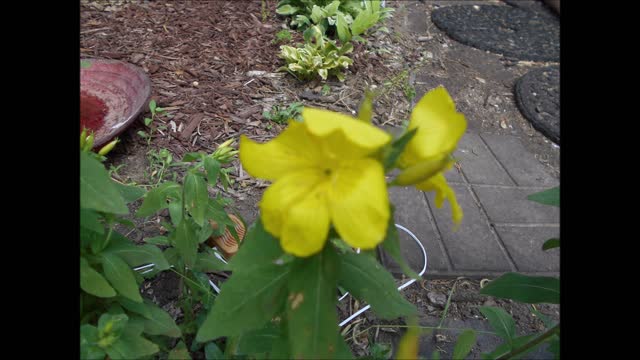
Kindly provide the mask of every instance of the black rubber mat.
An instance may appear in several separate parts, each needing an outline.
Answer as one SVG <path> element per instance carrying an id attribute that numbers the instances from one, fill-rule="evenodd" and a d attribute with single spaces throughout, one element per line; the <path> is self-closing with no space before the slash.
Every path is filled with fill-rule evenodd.
<path id="1" fill-rule="evenodd" d="M 510 6 L 478 5 L 456 5 L 439 8 L 432 12 L 432 20 L 434 24 L 452 38 L 464 44 L 503 55 L 510 58 L 533 61 L 548 61 L 559 62 L 560 46 L 560 24 L 558 18 L 547 13 L 532 11 Z"/>
<path id="2" fill-rule="evenodd" d="M 515 94 L 516 102 L 522 114 L 533 126 L 556 144 L 560 144 L 560 72 L 558 66 L 553 66 L 530 71 L 517 81 L 515 85 Z"/>

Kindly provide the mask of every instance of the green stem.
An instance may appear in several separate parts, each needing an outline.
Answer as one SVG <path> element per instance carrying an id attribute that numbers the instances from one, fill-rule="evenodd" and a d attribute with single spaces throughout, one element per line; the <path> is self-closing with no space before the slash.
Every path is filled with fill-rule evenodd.
<path id="1" fill-rule="evenodd" d="M 510 359 L 540 344 L 545 341 L 550 337 L 554 335 L 559 332 L 560 326 L 558 322 L 555 326 L 528 342 L 518 348 L 511 350 L 511 351 L 496 358 L 496 360 Z"/>
<path id="2" fill-rule="evenodd" d="M 465 329 L 456 328 L 440 327 L 420 326 L 398 325 L 373 325 L 361 331 L 356 335 L 356 337 L 366 332 L 372 328 L 414 328 L 434 330 L 441 330 L 460 331 L 467 330 Z M 487 331 L 474 330 L 475 332 L 493 335 L 497 335 L 495 332 Z"/>
<path id="3" fill-rule="evenodd" d="M 111 235 L 113 231 L 113 227 L 111 223 L 109 225 L 109 231 L 105 240 L 102 245 L 100 249 L 100 251 L 104 250 L 108 245 L 110 240 Z"/>

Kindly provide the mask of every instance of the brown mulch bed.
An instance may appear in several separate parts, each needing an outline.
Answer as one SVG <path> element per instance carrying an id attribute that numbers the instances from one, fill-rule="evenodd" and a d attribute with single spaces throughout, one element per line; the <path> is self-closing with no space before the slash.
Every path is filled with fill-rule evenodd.
<path id="1" fill-rule="evenodd" d="M 279 65 L 278 46 L 272 43 L 280 24 L 273 11 L 262 21 L 261 5 L 260 1 L 180 1 L 164 2 L 151 1 L 129 4 L 115 11 L 102 11 L 83 3 L 81 10 L 81 57 L 116 59 L 136 64 L 149 74 L 152 85 L 152 97 L 173 116 L 178 131 L 158 135 L 153 144 L 170 149 L 179 157 L 187 151 L 213 150 L 212 142 L 221 142 L 240 133 L 251 133 L 258 136 L 267 134 L 261 127 L 262 106 L 256 104 L 256 100 L 273 95 L 272 79 L 261 77 L 251 78 L 245 74 L 249 71 L 274 72 Z"/>

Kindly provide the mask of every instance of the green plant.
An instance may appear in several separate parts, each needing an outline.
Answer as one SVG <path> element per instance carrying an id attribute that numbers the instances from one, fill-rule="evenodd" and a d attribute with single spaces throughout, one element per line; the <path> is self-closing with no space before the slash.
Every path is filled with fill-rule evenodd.
<path id="1" fill-rule="evenodd" d="M 304 79 L 310 79 L 319 75 L 324 80 L 331 76 L 335 76 L 339 81 L 344 81 L 344 75 L 341 71 L 347 68 L 354 63 L 350 58 L 344 55 L 353 51 L 353 45 L 347 43 L 338 48 L 335 42 L 325 38 L 317 26 L 314 26 L 309 29 L 314 33 L 305 33 L 305 39 L 307 42 L 301 47 L 295 48 L 290 46 L 282 45 L 279 57 L 286 61 L 287 65 L 277 69 L 280 71 L 286 71 L 299 78 Z M 313 36 L 315 40 L 315 44 L 308 40 L 308 36 Z"/>
<path id="2" fill-rule="evenodd" d="M 303 108 L 302 103 L 294 102 L 289 105 L 288 107 L 284 108 L 278 105 L 275 105 L 268 111 L 263 112 L 263 117 L 268 120 L 272 121 L 279 124 L 286 124 L 289 119 L 293 119 L 297 121 L 302 121 L 301 113 Z"/>
<path id="3" fill-rule="evenodd" d="M 150 338 L 181 337 L 181 332 L 169 314 L 150 301 L 141 298 L 139 288 L 144 277 L 134 272 L 131 268 L 153 262 L 159 270 L 169 269 L 169 264 L 161 251 L 153 245 L 137 245 L 114 229 L 116 223 L 133 226 L 131 222 L 122 218 L 128 211 L 127 205 L 144 195 L 144 190 L 114 182 L 100 161 L 86 152 L 81 151 L 80 156 L 80 342 L 81 358 L 101 359 L 108 355 L 111 359 L 147 357 L 158 352 L 160 347 Z"/>
<path id="4" fill-rule="evenodd" d="M 150 178 L 152 181 L 157 175 L 157 180 L 155 186 L 165 179 L 163 178 L 167 175 L 166 172 L 173 163 L 173 157 L 171 153 L 166 149 L 154 150 L 156 149 L 151 149 L 147 154 L 148 162 L 149 160 Z M 175 182 L 175 172 L 173 175 L 173 179 Z"/>
<path id="5" fill-rule="evenodd" d="M 328 96 L 330 94 L 331 90 L 330 86 L 327 84 L 325 84 L 322 86 L 321 93 L 323 96 Z"/>
<path id="6" fill-rule="evenodd" d="M 176 166 L 187 166 L 182 185 L 172 181 L 165 182 L 147 193 L 136 215 L 142 217 L 150 216 L 164 209 L 168 209 L 171 223 L 162 223 L 168 234 L 144 240 L 149 244 L 167 246 L 163 253 L 171 266 L 170 270 L 177 274 L 180 278 L 181 297 L 180 304 L 183 311 L 184 319 L 180 326 L 183 334 L 188 335 L 194 334 L 214 302 L 215 296 L 209 283 L 207 272 L 227 270 L 226 265 L 216 257 L 214 251 L 204 243 L 209 237 L 222 235 L 227 229 L 237 238 L 233 222 L 223 208 L 230 202 L 219 195 L 214 198 L 209 197 L 208 186 L 215 186 L 218 181 L 222 179 L 223 165 L 231 162 L 238 152 L 229 147 L 232 140 L 222 145 L 213 153 L 209 155 L 201 153 L 187 153 Z M 188 339 L 183 337 L 183 342 L 171 351 L 183 354 Z M 193 342 L 190 349 L 198 349 L 206 344 Z M 153 269 L 152 275 L 164 269 Z"/>
<path id="7" fill-rule="evenodd" d="M 359 0 L 289 0 L 283 0 L 278 3 L 276 12 L 281 15 L 287 15 L 292 17 L 291 25 L 303 31 L 314 25 L 318 25 L 323 33 L 337 34 L 339 39 L 344 43 L 350 41 L 352 37 L 361 40 L 360 35 L 377 23 L 391 16 L 393 9 L 381 7 L 379 0 L 368 0 L 363 2 Z"/>
<path id="8" fill-rule="evenodd" d="M 275 44 L 290 43 L 292 40 L 292 36 L 291 31 L 287 30 L 288 29 L 283 29 L 276 33 L 276 38 L 271 42 Z"/>
<path id="9" fill-rule="evenodd" d="M 153 98 L 149 103 L 149 109 L 151 113 L 151 118 L 145 117 L 144 122 L 145 126 L 149 129 L 148 132 L 142 131 L 138 131 L 137 134 L 141 137 L 147 140 L 147 145 L 150 145 L 150 142 L 156 129 L 152 125 L 158 116 L 164 114 L 166 110 L 160 107 L 157 107 L 156 102 Z M 157 129 L 164 130 L 167 126 L 161 125 L 156 127 Z"/>

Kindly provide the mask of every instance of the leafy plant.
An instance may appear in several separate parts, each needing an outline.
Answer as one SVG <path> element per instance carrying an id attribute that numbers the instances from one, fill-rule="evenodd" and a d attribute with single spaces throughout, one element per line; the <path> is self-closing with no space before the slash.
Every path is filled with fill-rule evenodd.
<path id="1" fill-rule="evenodd" d="M 153 149 L 148 152 L 147 155 L 150 166 L 149 167 L 151 172 L 149 175 L 152 180 L 157 176 L 156 186 L 163 180 L 166 175 L 166 171 L 172 166 L 173 162 L 173 155 L 165 148 L 158 150 Z M 175 172 L 173 175 L 173 181 L 175 181 Z"/>
<path id="2" fill-rule="evenodd" d="M 285 60 L 287 65 L 277 69 L 280 71 L 286 71 L 301 79 L 310 79 L 319 75 L 324 81 L 331 76 L 335 76 L 339 81 L 344 81 L 344 75 L 341 71 L 347 68 L 354 63 L 350 58 L 344 55 L 353 51 L 353 47 L 349 42 L 338 48 L 335 42 L 325 38 L 318 27 L 315 26 L 310 29 L 313 33 L 305 33 L 305 39 L 307 42 L 301 47 L 295 48 L 290 46 L 282 45 L 279 57 Z M 306 39 L 312 35 L 315 39 L 315 44 Z"/>
<path id="3" fill-rule="evenodd" d="M 126 186 L 111 180 L 106 169 L 95 157 L 86 152 L 80 152 L 80 306 L 80 346 L 82 358 L 101 359 L 107 356 L 113 359 L 130 359 L 149 356 L 159 351 L 158 345 L 150 340 L 150 336 L 181 337 L 181 332 L 169 314 L 151 302 L 142 298 L 139 289 L 143 277 L 135 273 L 131 268 L 153 262 L 159 270 L 169 269 L 169 264 L 163 254 L 157 247 L 149 245 L 138 246 L 114 229 L 115 224 L 119 223 L 131 226 L 130 222 L 120 217 L 128 213 L 127 203 L 133 202 L 144 195 L 144 190 L 130 186 Z"/>
<path id="4" fill-rule="evenodd" d="M 309 0 L 283 0 L 278 3 L 277 13 L 281 15 L 287 15 L 292 17 L 290 24 L 302 31 L 314 25 L 318 25 L 323 34 L 337 34 L 339 39 L 344 43 L 348 42 L 354 37 L 358 37 L 379 22 L 391 16 L 393 9 L 381 7 L 379 0 L 336 0 L 315 1 Z"/>
<path id="5" fill-rule="evenodd" d="M 235 225 L 223 208 L 228 204 L 228 200 L 218 196 L 210 198 L 207 186 L 214 186 L 221 178 L 224 164 L 229 164 L 237 153 L 229 146 L 232 140 L 223 144 L 213 153 L 209 155 L 201 153 L 187 153 L 176 166 L 187 166 L 182 185 L 172 181 L 164 182 L 146 194 L 143 202 L 135 215 L 142 217 L 150 216 L 163 209 L 168 209 L 171 222 L 162 224 L 169 232 L 165 235 L 145 240 L 151 244 L 166 246 L 164 253 L 172 271 L 179 276 L 182 297 L 180 302 L 185 320 L 179 326 L 185 335 L 194 334 L 204 319 L 204 315 L 210 310 L 216 295 L 211 288 L 206 272 L 226 270 L 226 265 L 205 242 L 212 236 L 220 236 L 228 229 L 236 238 Z M 184 343 L 171 351 L 176 355 L 184 353 Z M 193 343 L 191 348 L 205 345 Z M 153 274 L 164 269 L 154 269 Z"/>
<path id="6" fill-rule="evenodd" d="M 166 110 L 160 107 L 157 107 L 156 101 L 153 98 L 149 103 L 149 109 L 151 113 L 151 118 L 145 117 L 144 122 L 145 126 L 149 129 L 148 132 L 142 131 L 138 131 L 137 134 L 141 137 L 147 139 L 147 145 L 149 145 L 152 138 L 153 134 L 156 129 L 155 127 L 152 127 L 152 125 L 158 116 L 164 114 Z M 156 127 L 162 130 L 166 129 L 166 125 L 161 125 Z"/>
<path id="7" fill-rule="evenodd" d="M 268 120 L 272 121 L 279 124 L 286 124 L 289 119 L 293 119 L 297 121 L 302 121 L 301 113 L 303 108 L 303 103 L 295 102 L 284 108 L 278 105 L 275 105 L 268 111 L 263 112 L 263 117 Z"/>
<path id="8" fill-rule="evenodd" d="M 292 35 L 290 30 L 284 29 L 276 33 L 276 38 L 271 42 L 275 44 L 290 43 L 292 40 Z"/>

